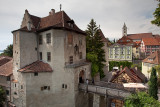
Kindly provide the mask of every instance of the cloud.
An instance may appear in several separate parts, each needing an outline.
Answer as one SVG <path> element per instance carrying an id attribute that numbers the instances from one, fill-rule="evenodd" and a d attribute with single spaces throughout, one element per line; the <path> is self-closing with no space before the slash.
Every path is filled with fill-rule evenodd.
<path id="1" fill-rule="evenodd" d="M 6 48 L 6 46 L 12 43 L 12 36 L 11 31 L 12 31 L 19 28 L 24 14 L 25 9 L 28 9 L 29 13 L 40 17 L 44 17 L 48 15 L 50 10 L 50 9 L 54 8 L 56 11 L 60 11 L 59 5 L 62 4 L 62 10 L 64 10 L 75 22 L 82 30 L 86 30 L 88 24 L 93 17 L 97 23 L 97 25 L 100 25 L 102 30 L 106 37 L 111 38 L 120 38 L 122 35 L 122 27 L 124 23 L 125 22 L 128 28 L 128 32 L 129 34 L 134 33 L 142 33 L 151 32 L 160 34 L 160 28 L 156 27 L 156 26 L 151 24 L 150 21 L 154 19 L 152 14 L 156 8 L 158 3 L 156 1 L 152 0 L 46 0 L 31 0 L 3 0 L 0 4 L 0 16 L 1 14 L 0 21 L 0 50 Z"/>

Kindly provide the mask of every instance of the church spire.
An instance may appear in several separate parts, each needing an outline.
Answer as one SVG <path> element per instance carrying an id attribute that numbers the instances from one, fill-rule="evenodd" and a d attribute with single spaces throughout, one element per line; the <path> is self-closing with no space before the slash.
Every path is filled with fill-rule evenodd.
<path id="1" fill-rule="evenodd" d="M 122 30 L 122 36 L 127 36 L 127 27 L 125 23 L 124 24 Z"/>

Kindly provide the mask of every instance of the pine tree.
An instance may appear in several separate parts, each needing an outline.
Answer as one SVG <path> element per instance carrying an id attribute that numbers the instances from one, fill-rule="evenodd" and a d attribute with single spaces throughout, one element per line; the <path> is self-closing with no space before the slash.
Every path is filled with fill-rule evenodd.
<path id="1" fill-rule="evenodd" d="M 155 19 L 152 21 L 150 22 L 153 24 L 154 24 L 158 26 L 160 26 L 160 4 L 159 2 L 158 6 L 153 14 Z M 160 0 L 156 0 L 159 1 L 160 3 Z"/>
<path id="2" fill-rule="evenodd" d="M 149 85 L 149 95 L 157 100 L 158 100 L 158 95 L 157 97 L 158 90 L 157 77 L 156 70 L 153 66 L 152 68 L 151 77 L 150 76 Z"/>
<path id="3" fill-rule="evenodd" d="M 87 34 L 86 39 L 86 43 L 87 59 L 90 60 L 92 63 L 92 76 L 93 76 L 97 73 L 99 72 L 100 74 L 101 79 L 103 76 L 104 78 L 104 74 L 103 70 L 104 64 L 103 64 L 105 61 L 105 52 L 102 48 L 104 45 L 102 41 L 102 37 L 100 36 L 99 29 L 97 26 L 95 21 L 93 20 L 95 19 L 91 19 L 91 20 L 87 27 L 86 34 Z"/>
<path id="4" fill-rule="evenodd" d="M 6 97 L 5 96 L 5 92 L 1 86 L 0 87 L 0 107 L 3 107 L 3 105 L 5 101 Z"/>
<path id="5" fill-rule="evenodd" d="M 4 51 L 4 52 L 0 54 L 1 55 L 10 56 L 8 57 L 13 57 L 13 45 L 11 44 L 7 46 L 7 47 Z"/>

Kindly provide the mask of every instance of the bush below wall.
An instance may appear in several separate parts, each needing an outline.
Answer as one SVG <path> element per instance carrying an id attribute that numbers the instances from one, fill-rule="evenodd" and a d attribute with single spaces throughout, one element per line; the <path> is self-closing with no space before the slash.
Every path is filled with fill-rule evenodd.
<path id="1" fill-rule="evenodd" d="M 130 68 L 133 63 L 132 62 L 124 61 L 109 61 L 109 71 L 112 71 L 113 67 L 119 67 L 119 69 L 121 65 L 123 69 L 125 67 L 126 67 Z"/>

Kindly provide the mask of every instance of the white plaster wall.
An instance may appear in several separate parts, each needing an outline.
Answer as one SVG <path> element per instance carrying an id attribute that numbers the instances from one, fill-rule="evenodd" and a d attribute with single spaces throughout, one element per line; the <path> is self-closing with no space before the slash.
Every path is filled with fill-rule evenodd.
<path id="1" fill-rule="evenodd" d="M 153 66 L 154 67 L 157 65 L 153 64 L 147 63 L 142 62 L 142 72 L 149 80 L 151 73 L 146 72 L 150 70 L 151 70 Z"/>
<path id="2" fill-rule="evenodd" d="M 35 33 L 29 32 L 25 32 L 21 31 L 20 34 L 20 54 L 19 52 L 20 56 L 20 68 L 21 68 L 38 60 L 37 52 L 36 47 L 37 49 L 37 38 Z"/>
<path id="3" fill-rule="evenodd" d="M 31 32 L 17 31 L 13 33 L 13 79 L 16 81 L 13 81 L 11 85 L 12 85 L 12 92 L 11 94 L 12 98 L 12 102 L 16 104 L 17 106 L 18 107 L 25 107 L 26 105 L 26 91 L 22 91 L 21 89 L 21 85 L 23 85 L 23 90 L 25 90 L 25 83 L 24 79 L 21 74 L 18 70 L 23 67 L 36 61 L 37 59 L 37 50 L 34 49 L 38 46 L 37 45 L 36 34 Z M 15 35 L 17 35 L 17 40 L 16 42 Z M 17 95 L 15 93 L 16 91 Z M 16 88 L 15 86 L 16 83 Z"/>

